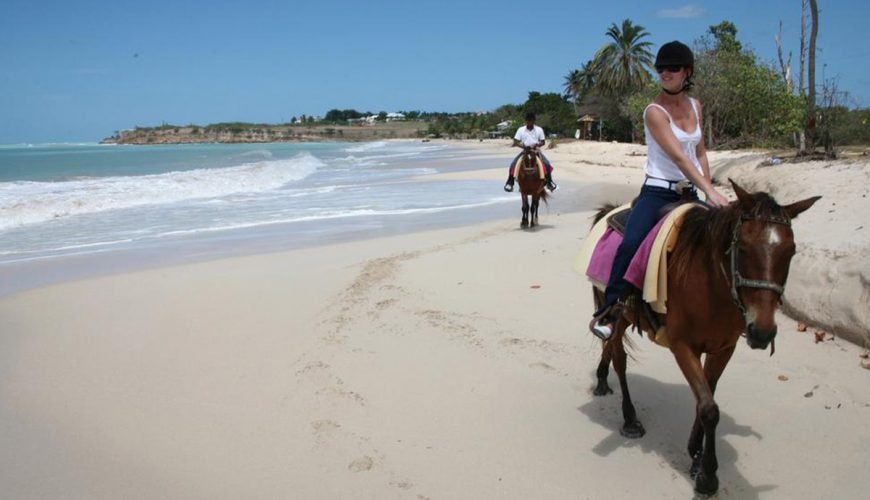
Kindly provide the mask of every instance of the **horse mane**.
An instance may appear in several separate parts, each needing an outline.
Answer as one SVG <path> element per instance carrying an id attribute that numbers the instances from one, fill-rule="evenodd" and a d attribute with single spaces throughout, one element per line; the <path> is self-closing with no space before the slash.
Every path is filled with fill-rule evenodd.
<path id="1" fill-rule="evenodd" d="M 689 278 L 688 268 L 693 259 L 699 258 L 708 273 L 719 272 L 719 268 L 725 264 L 726 252 L 730 246 L 735 225 L 744 211 L 737 201 L 727 207 L 719 208 L 697 206 L 687 211 L 680 222 L 680 233 L 669 260 L 669 266 L 675 270 L 674 275 L 681 281 Z M 784 210 L 768 193 L 758 192 L 751 195 L 754 201 L 752 212 L 760 217 L 784 215 Z"/>

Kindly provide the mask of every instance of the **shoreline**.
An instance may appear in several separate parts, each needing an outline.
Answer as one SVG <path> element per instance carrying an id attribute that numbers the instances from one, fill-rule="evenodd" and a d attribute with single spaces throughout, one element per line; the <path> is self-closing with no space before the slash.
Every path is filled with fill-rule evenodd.
<path id="1" fill-rule="evenodd" d="M 870 249 L 870 231 L 864 229 L 858 214 L 870 209 L 869 189 L 862 179 L 870 179 L 870 161 L 859 158 L 821 162 L 809 162 L 772 167 L 759 166 L 773 153 L 759 150 L 715 151 L 709 153 L 714 179 L 726 195 L 733 197 L 726 178 L 736 177 L 749 189 L 767 190 L 784 204 L 815 194 L 823 194 L 823 200 L 794 223 L 798 253 L 793 262 L 783 308 L 789 315 L 821 330 L 843 337 L 859 345 L 870 346 L 870 310 L 861 300 L 870 290 L 870 263 L 860 257 Z M 642 176 L 645 149 L 643 145 L 586 141 L 562 141 L 544 150 L 556 167 L 554 176 L 561 187 L 546 209 L 555 213 L 590 210 L 606 202 L 624 202 L 636 195 Z M 104 275 L 131 270 L 206 261 L 233 256 L 273 252 L 361 238 L 388 236 L 405 232 L 453 227 L 510 218 L 509 213 L 518 213 L 518 209 L 506 211 L 504 216 L 492 212 L 506 207 L 489 207 L 490 213 L 484 217 L 467 217 L 460 224 L 444 220 L 439 223 L 422 223 L 355 236 L 347 235 L 320 242 L 288 243 L 281 230 L 264 231 L 257 236 L 258 244 L 249 244 L 242 250 L 206 249 L 208 238 L 201 243 L 191 240 L 196 257 L 182 251 L 182 257 L 170 255 L 152 259 L 144 265 L 126 266 L 123 258 L 116 258 L 109 269 L 94 274 Z M 506 165 L 515 154 L 508 140 L 489 139 L 482 141 L 435 140 L 433 144 L 444 144 L 473 151 L 476 162 L 497 162 L 498 166 L 447 172 L 421 177 L 416 180 L 470 180 L 493 182 L 492 189 L 499 190 L 505 176 Z M 93 266 L 70 266 L 77 273 L 69 273 L 61 260 L 51 265 L 51 279 L 32 279 L 41 264 L 24 265 L 21 272 L 7 273 L 6 283 L 20 283 L 28 279 L 33 285 L 7 287 L 0 294 L 7 295 L 19 289 L 49 285 L 56 282 L 87 277 L 88 273 L 79 271 L 100 267 L 101 257 L 95 256 Z M 217 237 L 218 244 L 239 239 L 228 233 L 225 237 Z"/>
<path id="2" fill-rule="evenodd" d="M 795 222 L 795 231 L 798 253 L 793 262 L 790 281 L 783 307 L 790 315 L 835 335 L 841 335 L 859 345 L 870 346 L 870 310 L 862 300 L 870 291 L 870 263 L 860 257 L 870 249 L 870 230 L 865 230 L 859 214 L 870 210 L 870 188 L 866 187 L 870 178 L 870 161 L 863 155 L 833 161 L 812 161 L 771 167 L 769 159 L 777 153 L 761 150 L 709 151 L 714 182 L 718 183 L 722 191 L 733 198 L 727 179 L 735 176 L 748 190 L 766 190 L 783 203 L 789 203 L 816 193 L 823 195 L 822 201 Z M 549 145 L 545 152 L 556 167 L 554 178 L 563 186 L 552 202 L 557 212 L 595 208 L 603 202 L 625 202 L 635 196 L 642 176 L 640 171 L 645 160 L 645 146 L 634 144 L 563 140 Z M 505 177 L 506 165 L 515 154 L 509 140 L 501 139 L 464 141 L 436 140 L 432 143 L 468 149 L 477 162 L 498 162 L 493 168 L 462 169 L 419 178 L 415 180 L 470 180 L 492 182 L 494 190 L 498 190 Z M 260 235 L 260 248 L 250 245 L 242 252 L 212 251 L 198 252 L 198 258 L 152 259 L 150 266 L 208 260 L 233 255 L 278 251 L 319 243 L 290 244 L 269 242 L 279 231 Z M 443 222 L 435 225 L 421 224 L 425 228 L 457 226 L 454 222 Z M 381 231 L 373 236 L 382 236 L 407 231 L 407 227 L 396 231 Z M 37 287 L 60 280 L 31 280 Z M 0 295 L 7 294 L 15 288 L 33 288 L 29 285 L 25 287 L 8 287 Z M 474 221 L 492 220 L 503 218 L 491 215 Z M 581 199 L 564 203 L 565 199 L 576 194 Z M 333 238 L 326 242 L 350 240 L 354 237 Z M 111 272 L 124 271 L 122 266 L 115 266 Z M 30 273 L 24 272 L 15 277 L 29 277 Z M 86 273 L 78 273 L 75 277 L 84 277 Z M 6 279 L 5 283 L 22 281 Z"/>

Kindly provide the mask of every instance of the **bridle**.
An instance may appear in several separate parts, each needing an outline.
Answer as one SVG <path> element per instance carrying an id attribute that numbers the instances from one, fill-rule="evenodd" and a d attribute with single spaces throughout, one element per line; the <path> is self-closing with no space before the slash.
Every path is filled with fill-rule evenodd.
<path id="1" fill-rule="evenodd" d="M 725 252 L 730 255 L 730 278 L 732 299 L 743 317 L 745 318 L 747 310 L 738 293 L 738 288 L 750 288 L 771 290 L 777 294 L 780 303 L 782 303 L 785 283 L 781 285 L 770 281 L 743 278 L 738 269 L 738 248 L 740 229 L 743 222 L 757 220 L 791 227 L 791 219 L 787 214 L 775 215 L 763 215 L 759 213 L 760 204 L 751 212 L 741 214 L 734 227 L 730 248 Z M 724 264 L 722 270 L 725 275 Z"/>
<path id="2" fill-rule="evenodd" d="M 524 148 L 523 152 L 523 156 L 522 161 L 523 159 L 522 167 L 525 169 L 532 169 L 536 166 L 537 152 L 529 149 L 528 150 Z"/>

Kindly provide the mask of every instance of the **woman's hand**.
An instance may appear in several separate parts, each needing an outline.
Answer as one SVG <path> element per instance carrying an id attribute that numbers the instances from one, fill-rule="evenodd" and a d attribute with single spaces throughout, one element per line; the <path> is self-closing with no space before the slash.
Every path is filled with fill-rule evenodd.
<path id="1" fill-rule="evenodd" d="M 709 191 L 705 192 L 706 196 L 706 204 L 716 207 L 725 207 L 730 204 L 729 200 L 715 189 L 716 188 L 711 187 Z"/>

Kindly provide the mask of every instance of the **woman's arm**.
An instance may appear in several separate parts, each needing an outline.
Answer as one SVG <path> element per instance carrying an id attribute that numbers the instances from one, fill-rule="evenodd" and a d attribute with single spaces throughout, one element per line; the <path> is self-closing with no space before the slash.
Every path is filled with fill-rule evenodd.
<path id="1" fill-rule="evenodd" d="M 697 104 L 698 118 L 698 127 L 701 132 L 701 139 L 696 147 L 696 155 L 702 168 L 703 174 L 707 179 L 711 179 L 709 163 L 707 156 L 707 152 L 705 144 L 702 123 L 703 125 L 702 117 L 703 117 L 701 104 L 699 100 L 694 100 Z"/>

